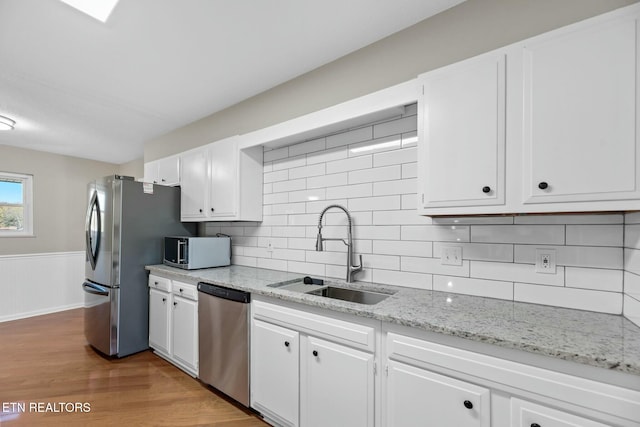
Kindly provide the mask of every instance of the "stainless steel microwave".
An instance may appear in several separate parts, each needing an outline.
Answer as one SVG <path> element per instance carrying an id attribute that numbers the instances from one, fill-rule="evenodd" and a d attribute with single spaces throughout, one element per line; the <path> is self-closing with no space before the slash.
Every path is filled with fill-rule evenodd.
<path id="1" fill-rule="evenodd" d="M 164 238 L 164 254 L 163 263 L 170 266 L 189 270 L 225 266 L 231 265 L 231 237 L 183 237 L 175 236 Z"/>

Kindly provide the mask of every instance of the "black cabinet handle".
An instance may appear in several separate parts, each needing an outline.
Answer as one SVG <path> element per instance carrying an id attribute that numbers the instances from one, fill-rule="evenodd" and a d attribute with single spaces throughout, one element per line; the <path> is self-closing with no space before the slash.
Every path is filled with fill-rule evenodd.
<path id="1" fill-rule="evenodd" d="M 177 302 L 173 302 L 173 304 L 175 307 L 178 303 Z"/>
<path id="2" fill-rule="evenodd" d="M 204 211 L 201 209 L 199 209 L 199 212 L 201 213 Z"/>
<path id="3" fill-rule="evenodd" d="M 162 298 L 162 301 L 165 302 L 166 302 L 166 298 Z"/>
<path id="4" fill-rule="evenodd" d="M 211 212 L 214 212 L 214 208 L 211 208 Z"/>
<path id="5" fill-rule="evenodd" d="M 181 287 L 179 290 L 180 293 L 183 293 L 183 289 Z"/>
<path id="6" fill-rule="evenodd" d="M 463 403 L 466 408 L 468 409 L 472 409 L 473 407 L 473 405 L 471 401 L 467 400 L 466 399 Z"/>
<path id="7" fill-rule="evenodd" d="M 312 352 L 313 356 L 317 357 L 318 356 L 318 352 L 315 350 Z"/>
<path id="8" fill-rule="evenodd" d="M 538 184 L 538 188 L 543 190 L 548 188 L 548 186 L 549 186 L 547 182 L 541 182 Z"/>
<path id="9" fill-rule="evenodd" d="M 289 347 L 290 345 L 289 341 L 285 341 L 284 343 L 285 347 Z"/>
<path id="10" fill-rule="evenodd" d="M 165 179 L 161 179 L 162 182 L 166 182 L 166 180 Z"/>
<path id="11" fill-rule="evenodd" d="M 159 285 L 159 282 L 155 281 L 154 284 L 154 285 L 158 286 L 156 285 Z"/>
<path id="12" fill-rule="evenodd" d="M 542 427 L 537 423 L 533 423 L 529 426 L 532 427 Z"/>
<path id="13" fill-rule="evenodd" d="M 489 186 L 485 186 L 482 188 L 482 192 L 484 193 L 488 193 L 491 192 L 491 188 Z"/>

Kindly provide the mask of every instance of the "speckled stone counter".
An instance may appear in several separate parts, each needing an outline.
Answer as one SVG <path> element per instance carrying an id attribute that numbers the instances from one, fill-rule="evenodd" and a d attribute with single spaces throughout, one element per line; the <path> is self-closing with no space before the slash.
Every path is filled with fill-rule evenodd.
<path id="1" fill-rule="evenodd" d="M 240 266 L 188 271 L 161 265 L 147 266 L 150 272 L 177 280 L 194 283 L 202 281 L 284 300 L 351 314 L 415 328 L 542 355 L 640 376 L 640 328 L 620 316 L 479 297 L 360 282 L 348 286 L 394 294 L 376 305 L 363 305 L 271 287 L 267 285 L 302 278 L 300 274 Z M 347 286 L 334 278 L 328 280 Z"/>

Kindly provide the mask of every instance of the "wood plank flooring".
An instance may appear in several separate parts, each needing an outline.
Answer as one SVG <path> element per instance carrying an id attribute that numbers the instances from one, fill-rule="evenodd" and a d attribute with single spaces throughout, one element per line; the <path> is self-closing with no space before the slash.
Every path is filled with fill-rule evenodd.
<path id="1" fill-rule="evenodd" d="M 83 308 L 9 322 L 0 323 L 0 426 L 172 426 L 261 427 L 268 426 L 260 418 L 179 370 L 172 365 L 148 351 L 117 360 L 109 360 L 99 355 L 86 343 L 83 332 Z M 83 409 L 90 412 L 75 411 L 76 402 Z"/>

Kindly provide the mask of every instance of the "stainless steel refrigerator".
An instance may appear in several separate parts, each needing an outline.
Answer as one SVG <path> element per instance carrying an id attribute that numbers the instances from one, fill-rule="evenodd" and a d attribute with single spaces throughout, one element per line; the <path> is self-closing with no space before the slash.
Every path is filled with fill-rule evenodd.
<path id="1" fill-rule="evenodd" d="M 85 297 L 85 336 L 90 345 L 105 355 L 119 357 L 130 355 L 148 348 L 148 300 L 147 275 L 144 266 L 163 262 L 163 236 L 195 236 L 195 225 L 180 223 L 180 188 L 138 183 L 131 178 L 115 175 L 102 178 L 88 184 L 88 205 L 85 228 L 86 246 L 85 280 L 82 285 Z"/>

